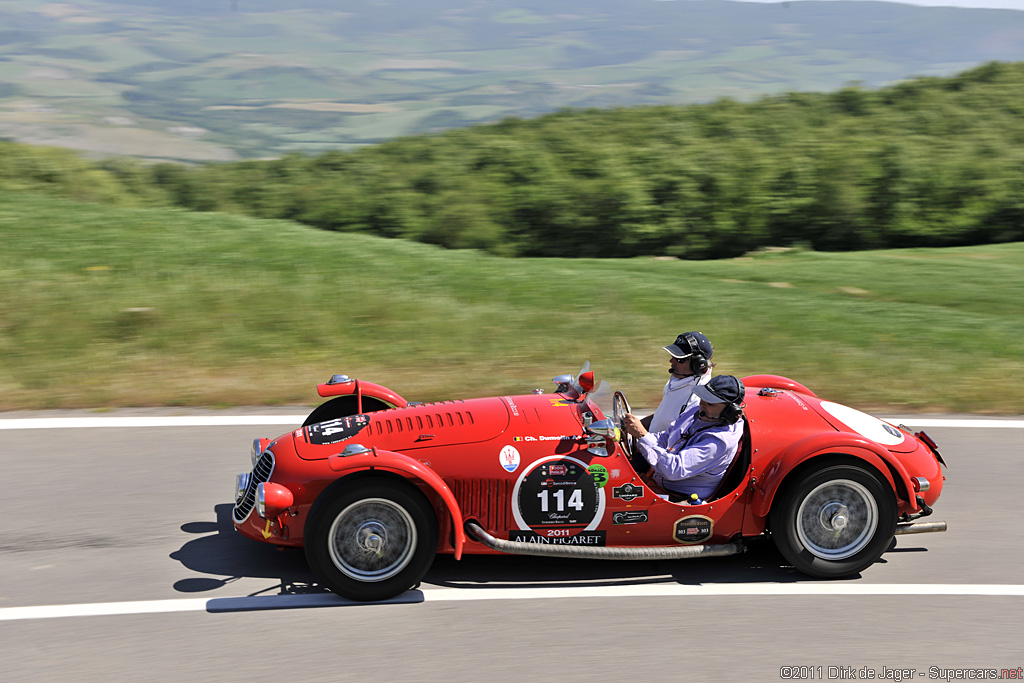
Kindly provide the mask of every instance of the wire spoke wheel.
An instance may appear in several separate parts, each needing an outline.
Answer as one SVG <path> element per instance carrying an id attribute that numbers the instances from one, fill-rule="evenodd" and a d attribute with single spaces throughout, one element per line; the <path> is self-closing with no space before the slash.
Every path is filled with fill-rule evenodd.
<path id="1" fill-rule="evenodd" d="M 862 550 L 869 542 L 878 526 L 878 508 L 874 499 L 864 486 L 850 480 L 836 480 L 821 484 L 804 498 L 797 512 L 797 534 L 804 547 L 815 556 L 831 560 L 841 560 L 849 558 Z"/>
<path id="2" fill-rule="evenodd" d="M 776 495 L 770 513 L 770 526 L 773 538 L 781 554 L 798 570 L 811 576 L 822 578 L 840 578 L 855 575 L 875 562 L 885 550 L 894 537 L 897 515 L 895 494 L 890 484 L 867 465 L 843 457 L 841 461 L 831 460 L 794 475 Z"/>
<path id="3" fill-rule="evenodd" d="M 391 578 L 409 564 L 416 546 L 417 536 L 415 525 L 408 512 L 391 501 L 379 498 L 371 498 L 352 503 L 335 518 L 328 535 L 330 556 L 336 567 L 349 577 L 362 581 L 381 581 Z"/>
<path id="4" fill-rule="evenodd" d="M 358 476 L 339 482 L 321 495 L 308 517 L 304 538 L 306 557 L 320 584 L 344 597 L 364 601 L 385 600 L 401 593 L 416 585 L 428 571 L 437 550 L 438 526 L 432 505 L 423 494 L 408 482 L 391 477 Z"/>

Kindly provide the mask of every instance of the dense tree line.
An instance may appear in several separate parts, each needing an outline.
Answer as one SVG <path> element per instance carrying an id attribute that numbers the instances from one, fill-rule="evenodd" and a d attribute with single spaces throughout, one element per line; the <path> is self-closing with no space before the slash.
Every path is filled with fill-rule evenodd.
<path id="1" fill-rule="evenodd" d="M 418 240 L 454 248 L 477 248 L 508 256 L 626 256 L 653 254 L 695 258 L 729 257 L 762 247 L 801 245 L 823 250 L 956 245 L 1024 240 L 1024 63 L 990 63 L 950 78 L 917 78 L 875 91 L 852 86 L 830 93 L 790 93 L 746 104 L 728 100 L 693 106 L 564 111 L 534 120 L 515 119 L 434 135 L 402 138 L 355 151 L 190 167 L 168 164 L 145 166 L 121 159 L 88 164 L 63 151 L 6 146 L 0 150 L 0 189 L 49 189 L 81 199 L 136 205 L 175 205 L 198 211 L 224 211 L 295 220 L 325 229 Z"/>

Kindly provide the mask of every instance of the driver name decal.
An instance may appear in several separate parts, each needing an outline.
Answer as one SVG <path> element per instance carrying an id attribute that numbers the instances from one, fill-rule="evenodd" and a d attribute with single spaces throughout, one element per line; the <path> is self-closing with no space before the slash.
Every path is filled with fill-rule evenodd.
<path id="1" fill-rule="evenodd" d="M 602 534 L 594 532 L 604 513 L 605 501 L 604 493 L 597 479 L 607 480 L 607 470 L 594 472 L 583 462 L 572 457 L 550 456 L 529 464 L 517 481 L 512 494 L 512 513 L 521 532 L 533 532 L 542 539 L 563 539 L 551 542 L 588 545 L 604 545 Z M 549 542 L 546 540 L 530 540 L 530 534 L 518 534 L 527 542 Z M 581 536 L 579 540 L 569 540 Z"/>
<path id="2" fill-rule="evenodd" d="M 580 437 L 570 435 L 548 436 L 541 435 L 539 436 L 521 436 L 513 437 L 513 442 L 533 442 L 556 441 L 567 441 L 576 440 Z"/>
<path id="3" fill-rule="evenodd" d="M 370 420 L 369 416 L 364 414 L 358 414 L 313 424 L 305 427 L 301 430 L 307 443 L 319 445 L 333 444 L 350 438 L 358 433 L 369 424 Z"/>

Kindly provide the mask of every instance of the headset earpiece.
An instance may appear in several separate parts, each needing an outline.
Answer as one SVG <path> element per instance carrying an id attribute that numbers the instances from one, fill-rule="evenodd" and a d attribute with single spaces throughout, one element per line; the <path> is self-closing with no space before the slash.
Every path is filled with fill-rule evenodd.
<path id="1" fill-rule="evenodd" d="M 685 338 L 689 347 L 691 362 L 691 372 L 696 376 L 703 375 L 709 367 L 707 358 L 705 357 L 698 344 L 696 338 L 689 334 L 685 334 Z"/>
<path id="2" fill-rule="evenodd" d="M 743 414 L 743 402 L 731 403 L 726 403 L 720 416 L 720 417 L 725 423 L 730 424 L 737 422 Z"/>

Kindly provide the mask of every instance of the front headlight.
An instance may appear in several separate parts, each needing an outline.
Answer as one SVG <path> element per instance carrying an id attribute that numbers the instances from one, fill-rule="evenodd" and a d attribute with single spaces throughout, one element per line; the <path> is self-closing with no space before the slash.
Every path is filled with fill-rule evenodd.
<path id="1" fill-rule="evenodd" d="M 262 518 L 275 518 L 283 513 L 294 504 L 294 497 L 291 491 L 283 485 L 268 482 L 258 484 L 257 488 L 256 503 L 257 514 Z"/>
<path id="2" fill-rule="evenodd" d="M 249 486 L 251 478 L 251 473 L 247 472 L 238 474 L 236 478 L 235 501 L 236 505 L 242 501 Z"/>

